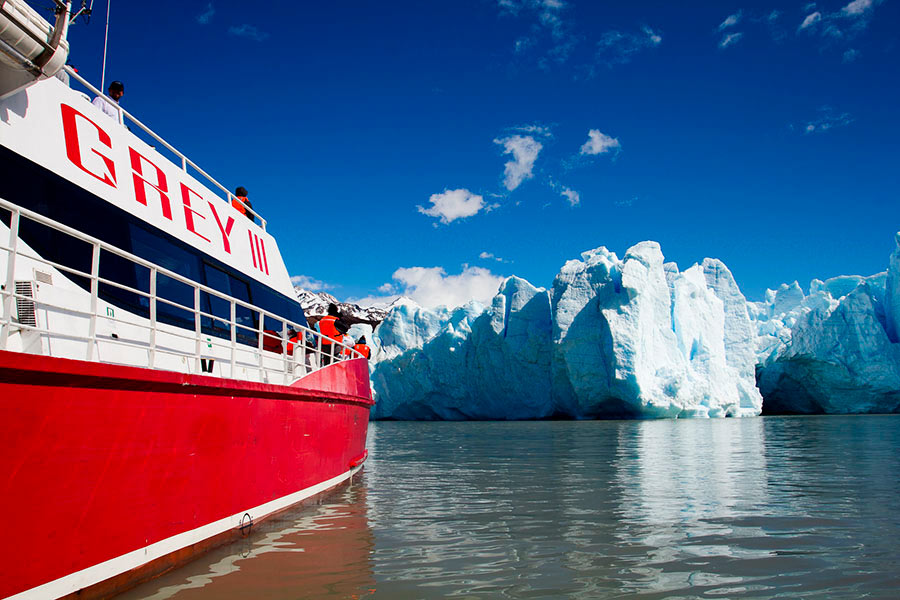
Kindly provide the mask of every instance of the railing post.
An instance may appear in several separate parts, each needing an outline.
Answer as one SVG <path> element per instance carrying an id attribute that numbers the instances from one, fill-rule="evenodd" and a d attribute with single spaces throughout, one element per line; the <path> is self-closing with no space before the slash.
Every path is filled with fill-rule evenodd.
<path id="1" fill-rule="evenodd" d="M 234 299 L 231 299 L 230 306 L 231 338 L 230 342 L 231 346 L 231 354 L 230 358 L 231 366 L 230 377 L 235 378 L 237 342 L 236 341 L 237 330 L 236 317 L 236 304 Z"/>
<path id="2" fill-rule="evenodd" d="M 194 306 L 195 328 L 195 373 L 200 373 L 201 371 L 202 334 L 200 308 L 200 287 L 195 282 L 194 287 Z"/>
<path id="3" fill-rule="evenodd" d="M 99 273 L 100 245 L 94 242 L 92 252 L 91 275 L 90 323 L 89 325 L 88 346 L 86 356 L 86 360 L 91 361 L 94 359 L 94 353 L 96 342 L 97 317 L 99 284 Z"/>
<path id="4" fill-rule="evenodd" d="M 15 268 L 17 252 L 18 233 L 20 217 L 20 213 L 15 210 L 11 211 L 10 231 L 8 249 L 7 274 L 3 296 L 3 321 L 0 327 L 0 349 L 5 350 L 7 347 L 8 339 L 12 325 L 12 309 L 14 297 L 15 283 Z"/>
<path id="5" fill-rule="evenodd" d="M 157 296 L 156 292 L 157 284 L 157 270 L 154 266 L 150 271 L 149 294 L 150 292 L 149 305 L 150 327 L 150 349 L 149 366 L 151 369 L 155 368 L 156 348 L 157 318 Z"/>
<path id="6" fill-rule="evenodd" d="M 301 377 L 307 373 L 306 366 L 306 357 L 307 353 L 306 344 L 306 332 L 302 330 L 298 332 L 301 336 L 298 340 L 298 344 L 295 346 L 294 355 L 295 362 L 299 362 L 301 369 Z M 298 350 L 299 352 L 299 361 L 298 358 Z"/>
<path id="7" fill-rule="evenodd" d="M 259 316 L 258 335 L 258 349 L 257 347 L 260 382 L 267 382 L 267 378 L 265 375 L 264 358 L 263 353 L 265 331 L 264 326 L 265 315 L 262 310 L 258 311 Z"/>
<path id="8" fill-rule="evenodd" d="M 293 360 L 293 356 L 289 356 L 287 351 L 288 347 L 287 322 L 282 320 L 282 327 L 281 340 L 284 377 L 284 383 L 286 384 L 290 382 L 291 363 Z M 296 351 L 295 347 L 294 351 Z"/>

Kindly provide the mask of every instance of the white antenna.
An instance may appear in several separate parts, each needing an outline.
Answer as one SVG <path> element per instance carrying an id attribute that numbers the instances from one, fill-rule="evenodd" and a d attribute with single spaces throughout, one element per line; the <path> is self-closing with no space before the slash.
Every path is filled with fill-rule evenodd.
<path id="1" fill-rule="evenodd" d="M 101 91 L 106 94 L 105 79 L 106 62 L 107 54 L 108 36 L 110 8 L 111 0 L 107 0 L 107 9 L 106 30 L 104 42 L 103 62 L 101 80 Z"/>

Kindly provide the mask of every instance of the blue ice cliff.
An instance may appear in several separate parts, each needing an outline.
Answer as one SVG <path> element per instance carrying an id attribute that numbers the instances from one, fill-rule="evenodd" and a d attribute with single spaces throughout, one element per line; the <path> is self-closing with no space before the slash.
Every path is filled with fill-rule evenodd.
<path id="1" fill-rule="evenodd" d="M 372 377 L 377 400 L 373 418 L 418 419 L 526 419 L 552 417 L 715 417 L 757 415 L 762 409 L 762 398 L 755 384 L 756 332 L 746 301 L 726 266 L 710 258 L 682 272 L 672 263 L 665 263 L 658 243 L 642 242 L 629 249 L 622 260 L 605 248 L 594 249 L 565 264 L 548 292 L 514 276 L 505 280 L 488 308 L 474 302 L 455 309 L 427 310 L 410 301 L 397 302 L 373 335 Z"/>
<path id="2" fill-rule="evenodd" d="M 814 413 L 839 414 L 900 412 L 900 344 L 897 339 L 900 328 L 900 232 L 887 271 L 869 277 L 845 276 L 822 281 L 812 280 L 807 295 L 796 282 L 768 291 L 765 302 L 751 305 L 751 314 L 757 323 L 758 385 L 765 399 L 767 412 Z"/>
<path id="3" fill-rule="evenodd" d="M 564 264 L 548 292 L 514 276 L 506 279 L 488 307 L 474 302 L 455 309 L 426 309 L 405 298 L 398 301 L 373 333 L 368 325 L 353 326 L 368 336 L 373 346 L 372 377 L 377 400 L 373 418 L 450 420 L 621 417 L 715 417 L 756 415 L 765 412 L 834 413 L 900 412 L 900 232 L 886 272 L 867 277 L 847 276 L 812 281 L 806 293 L 796 282 L 768 291 L 764 302 L 747 302 L 724 263 L 710 258 L 683 271 L 665 261 L 657 243 L 643 242 L 629 249 L 622 259 L 603 247 Z"/>

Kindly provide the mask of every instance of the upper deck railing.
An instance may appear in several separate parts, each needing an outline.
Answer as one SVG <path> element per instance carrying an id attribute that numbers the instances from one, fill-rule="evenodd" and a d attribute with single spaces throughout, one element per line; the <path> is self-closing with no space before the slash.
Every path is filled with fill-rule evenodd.
<path id="1" fill-rule="evenodd" d="M 40 340 L 39 353 L 92 361 L 195 373 L 212 373 L 214 361 L 219 360 L 219 375 L 235 379 L 247 378 L 264 382 L 289 384 L 301 377 L 333 362 L 364 356 L 353 348 L 294 321 L 219 291 L 27 209 L 0 199 L 0 217 L 9 222 L 9 240 L 0 240 L 0 258 L 6 252 L 6 275 L 0 297 L 3 306 L 0 315 L 0 350 L 22 349 L 25 343 L 20 339 L 17 348 L 9 348 L 12 335 L 30 332 Z M 46 259 L 23 249 L 19 234 L 22 224 L 26 219 L 90 246 L 91 266 L 89 272 Z M 19 288 L 18 283 L 31 283 L 32 275 L 38 278 L 35 265 L 51 267 L 72 281 L 80 279 L 89 282 L 89 291 L 72 292 L 74 284 L 64 291 L 57 283 L 45 294 Z M 101 267 L 107 260 L 126 261 L 148 272 L 148 289 L 139 289 L 101 276 Z M 149 317 L 133 312 L 117 317 L 108 310 L 101 314 L 101 287 L 107 290 L 118 290 L 139 297 Z M 156 286 L 162 277 L 191 288 L 193 301 L 190 306 L 159 296 Z M 160 309 L 167 307 L 191 315 L 193 329 L 160 322 Z M 228 317 L 203 310 L 203 296 L 228 303 Z M 101 320 L 121 326 L 120 333 L 99 335 L 98 324 Z M 281 323 L 281 332 L 266 329 L 266 323 Z M 249 314 L 250 318 L 238 318 L 238 311 Z M 25 313 L 35 318 L 22 318 L 23 308 Z M 209 332 L 216 326 L 218 334 Z"/>
<path id="2" fill-rule="evenodd" d="M 237 202 L 252 214 L 259 218 L 262 229 L 266 230 L 267 221 L 253 209 L 240 200 L 224 186 L 149 128 L 127 111 L 117 102 L 99 90 L 82 77 L 68 65 L 63 68 L 67 74 L 95 95 L 103 97 L 118 113 L 118 122 L 124 125 L 126 119 L 132 123 L 176 156 L 181 162 L 181 168 L 186 174 L 189 166 L 209 183 L 225 193 L 228 203 Z"/>

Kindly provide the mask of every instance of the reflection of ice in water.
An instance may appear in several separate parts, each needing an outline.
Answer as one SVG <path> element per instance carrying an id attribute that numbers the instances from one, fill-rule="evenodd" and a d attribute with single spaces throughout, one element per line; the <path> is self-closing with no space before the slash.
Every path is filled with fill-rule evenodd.
<path id="1" fill-rule="evenodd" d="M 736 537 L 732 520 L 741 516 L 757 514 L 769 504 L 767 482 L 763 419 L 728 419 L 703 421 L 647 421 L 640 423 L 633 437 L 622 436 L 617 453 L 617 481 L 622 487 L 621 518 L 625 521 L 616 533 L 623 543 L 645 547 L 644 566 L 632 569 L 635 575 L 654 582 L 650 589 L 660 590 L 743 581 L 742 577 L 716 575 L 684 563 L 704 557 L 753 558 L 768 556 L 769 550 L 721 542 L 727 537 Z M 740 535 L 755 535 L 751 530 Z"/>

